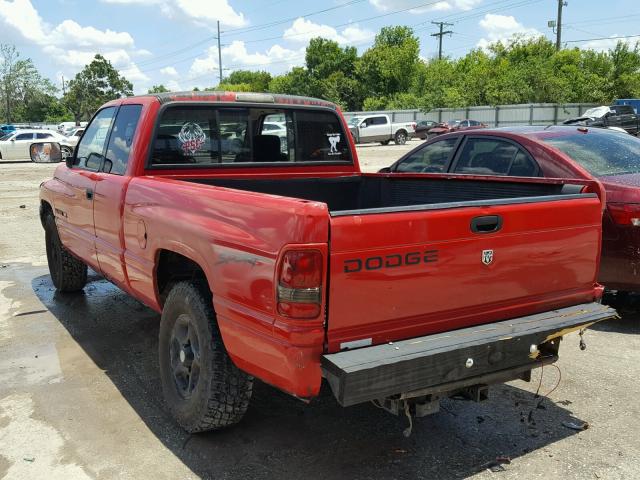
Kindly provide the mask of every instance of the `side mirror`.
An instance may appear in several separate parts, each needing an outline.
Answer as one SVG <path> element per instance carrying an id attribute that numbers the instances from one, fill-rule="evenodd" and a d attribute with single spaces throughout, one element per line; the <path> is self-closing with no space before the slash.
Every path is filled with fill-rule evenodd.
<path id="1" fill-rule="evenodd" d="M 389 167 L 384 167 L 379 170 L 378 173 L 391 173 L 391 168 Z"/>
<path id="2" fill-rule="evenodd" d="M 365 128 L 367 127 L 367 123 L 365 122 L 362 123 L 358 126 L 361 128 Z"/>
<path id="3" fill-rule="evenodd" d="M 40 143 L 34 143 L 30 145 L 30 157 L 33 162 L 38 163 L 57 163 L 62 161 L 62 155 L 60 145 L 54 142 L 42 142 Z"/>

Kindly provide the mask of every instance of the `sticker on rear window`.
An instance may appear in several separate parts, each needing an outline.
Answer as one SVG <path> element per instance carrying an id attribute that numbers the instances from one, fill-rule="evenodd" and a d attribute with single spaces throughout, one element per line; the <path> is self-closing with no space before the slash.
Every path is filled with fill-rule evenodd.
<path id="1" fill-rule="evenodd" d="M 206 136 L 202 128 L 196 123 L 185 123 L 181 129 L 178 138 L 182 149 L 185 154 L 192 155 L 201 149 L 206 140 Z"/>
<path id="2" fill-rule="evenodd" d="M 339 151 L 337 147 L 338 143 L 340 143 L 341 139 L 341 135 L 338 133 L 331 133 L 327 135 L 330 146 L 330 149 L 328 153 L 328 155 L 341 155 L 342 152 Z"/>

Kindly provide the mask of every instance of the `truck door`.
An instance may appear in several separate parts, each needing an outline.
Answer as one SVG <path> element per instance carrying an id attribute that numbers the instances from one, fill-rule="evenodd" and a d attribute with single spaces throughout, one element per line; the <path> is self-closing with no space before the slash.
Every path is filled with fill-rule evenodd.
<path id="1" fill-rule="evenodd" d="M 377 116 L 375 117 L 371 117 L 369 121 L 371 123 L 368 134 L 369 138 L 373 141 L 382 141 L 391 139 L 391 126 L 386 116 Z"/>
<path id="2" fill-rule="evenodd" d="M 95 247 L 94 206 L 95 185 L 98 179 L 109 131 L 116 111 L 116 107 L 108 107 L 99 111 L 93 118 L 77 148 L 71 169 L 66 169 L 61 173 L 59 179 L 67 186 L 67 195 L 61 195 L 54 207 L 59 234 L 65 247 L 84 260 L 95 269 L 99 269 Z"/>
<path id="3" fill-rule="evenodd" d="M 124 242 L 122 236 L 122 207 L 131 176 L 126 174 L 138 122 L 141 114 L 142 105 L 121 105 L 118 111 L 110 134 L 104 158 L 95 187 L 94 202 L 94 222 L 96 238 L 96 252 L 101 271 L 106 277 L 118 284 L 126 279 L 124 265 Z"/>

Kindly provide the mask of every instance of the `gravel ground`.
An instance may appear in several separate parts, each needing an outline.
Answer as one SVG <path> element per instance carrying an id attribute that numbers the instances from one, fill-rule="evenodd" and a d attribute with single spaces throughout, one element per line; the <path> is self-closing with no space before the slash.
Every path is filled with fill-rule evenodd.
<path id="1" fill-rule="evenodd" d="M 571 334 L 563 341 L 558 367 L 535 372 L 531 383 L 517 381 L 492 389 L 490 400 L 479 404 L 459 401 L 445 401 L 440 413 L 416 420 L 411 438 L 401 436 L 406 422 L 368 404 L 341 409 L 327 391 L 308 406 L 263 384 L 257 385 L 250 410 L 241 424 L 226 431 L 189 436 L 174 425 L 163 405 L 157 369 L 158 315 L 93 274 L 83 295 L 56 295 L 47 272 L 42 229 L 38 221 L 37 190 L 41 181 L 51 176 L 54 165 L 0 164 L 0 438 L 0 479 L 136 479 L 247 478 L 365 479 L 502 478 L 629 479 L 640 478 L 640 407 L 638 401 L 640 394 L 640 315 L 633 309 L 623 310 L 623 318 L 598 325 L 586 334 L 587 351 L 579 351 L 577 335 Z M 360 146 L 363 168 L 369 172 L 388 165 L 419 142 L 404 146 Z M 562 424 L 588 422 L 589 428 L 579 432 Z M 553 391 L 544 399 L 533 396 L 538 388 L 543 395 Z"/>

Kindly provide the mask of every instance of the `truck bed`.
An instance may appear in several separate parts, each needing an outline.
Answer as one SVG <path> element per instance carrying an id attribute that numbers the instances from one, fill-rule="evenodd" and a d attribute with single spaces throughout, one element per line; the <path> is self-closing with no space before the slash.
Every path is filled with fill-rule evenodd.
<path id="1" fill-rule="evenodd" d="M 520 181 L 490 181 L 483 179 L 474 180 L 423 176 L 419 178 L 406 175 L 401 176 L 372 174 L 355 176 L 322 178 L 237 179 L 221 178 L 198 178 L 190 181 L 223 187 L 321 202 L 327 204 L 331 216 L 393 212 L 393 211 L 437 209 L 488 204 L 535 202 L 556 200 L 560 198 L 566 199 L 568 195 L 590 195 L 580 193 L 583 185 L 552 183 L 524 183 Z"/>

